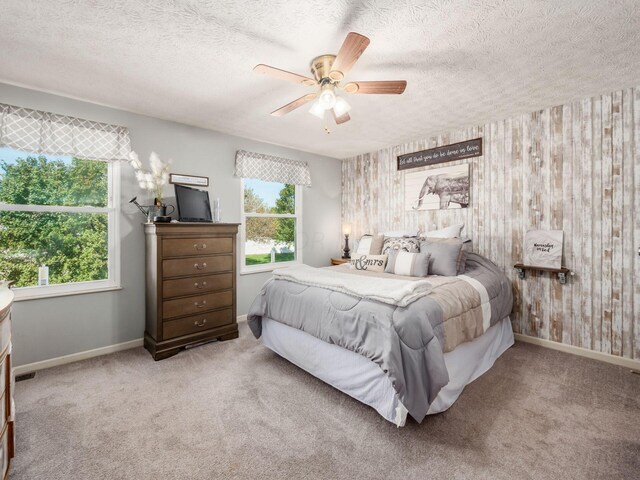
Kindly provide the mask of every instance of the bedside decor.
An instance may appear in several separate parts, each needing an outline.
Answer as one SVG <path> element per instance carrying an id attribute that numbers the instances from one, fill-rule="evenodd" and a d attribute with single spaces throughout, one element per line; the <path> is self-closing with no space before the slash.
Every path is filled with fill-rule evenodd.
<path id="1" fill-rule="evenodd" d="M 348 263 L 351 261 L 349 259 L 335 258 L 333 257 L 330 259 L 332 267 L 333 266 L 341 265 L 343 264 Z"/>
<path id="2" fill-rule="evenodd" d="M 524 265 L 548 268 L 553 269 L 560 269 L 562 265 L 563 237 L 563 230 L 532 230 L 525 233 L 524 244 Z"/>
<path id="3" fill-rule="evenodd" d="M 350 254 L 349 241 L 349 236 L 351 232 L 351 224 L 343 224 L 343 233 L 345 237 L 345 246 L 343 250 L 343 254 L 342 258 L 345 259 L 349 259 L 351 258 Z"/>

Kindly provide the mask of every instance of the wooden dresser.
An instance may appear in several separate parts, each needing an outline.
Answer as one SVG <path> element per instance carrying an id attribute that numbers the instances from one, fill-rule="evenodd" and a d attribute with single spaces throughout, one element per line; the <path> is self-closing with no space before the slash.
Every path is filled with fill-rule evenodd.
<path id="1" fill-rule="evenodd" d="M 14 416 L 15 408 L 13 398 L 13 393 L 15 384 L 12 372 L 11 350 L 12 346 L 11 337 L 11 323 L 10 312 L 13 301 L 13 293 L 6 287 L 0 287 L 0 352 L 0 389 L 2 393 L 0 397 L 1 432 L 0 449 L 0 459 L 1 471 L 0 478 L 4 479 L 8 478 L 8 474 L 10 462 L 14 455 Z"/>
<path id="2" fill-rule="evenodd" d="M 236 237 L 239 224 L 207 223 L 157 223 L 145 225 L 146 249 L 146 328 L 144 338 L 144 346 L 156 360 L 164 359 L 177 353 L 185 347 L 213 340 L 226 340 L 239 337 L 236 319 Z"/>

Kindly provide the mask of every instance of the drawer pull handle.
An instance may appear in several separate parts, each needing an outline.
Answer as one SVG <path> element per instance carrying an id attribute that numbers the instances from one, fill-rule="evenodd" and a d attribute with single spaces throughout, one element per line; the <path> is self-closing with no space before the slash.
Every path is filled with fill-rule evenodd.
<path id="1" fill-rule="evenodd" d="M 194 326 L 201 327 L 202 327 L 206 324 L 207 320 L 205 319 L 204 318 L 200 324 L 196 319 L 194 322 Z"/>
<path id="2" fill-rule="evenodd" d="M 207 264 L 206 263 L 202 263 L 202 265 L 200 265 L 197 263 L 195 263 L 194 266 L 196 269 L 201 270 L 205 269 L 207 266 Z"/>
<path id="3" fill-rule="evenodd" d="M 194 302 L 194 304 L 196 307 L 197 308 L 204 308 L 206 305 L 206 300 L 204 300 L 200 305 L 198 302 Z"/>
<path id="4" fill-rule="evenodd" d="M 201 285 L 197 282 L 194 283 L 195 288 L 200 289 L 205 288 L 207 283 L 206 281 L 203 281 Z"/>
<path id="5" fill-rule="evenodd" d="M 206 249 L 207 245 L 204 243 L 200 244 L 202 245 L 195 244 L 193 245 L 196 250 L 202 250 Z"/>

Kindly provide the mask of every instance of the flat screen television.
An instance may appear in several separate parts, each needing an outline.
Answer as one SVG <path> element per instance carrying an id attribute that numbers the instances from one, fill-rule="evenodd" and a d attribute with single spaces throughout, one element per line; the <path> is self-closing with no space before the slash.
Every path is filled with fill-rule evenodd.
<path id="1" fill-rule="evenodd" d="M 175 184 L 176 201 L 178 210 L 179 221 L 188 222 L 212 222 L 212 216 L 208 191 L 188 187 Z"/>

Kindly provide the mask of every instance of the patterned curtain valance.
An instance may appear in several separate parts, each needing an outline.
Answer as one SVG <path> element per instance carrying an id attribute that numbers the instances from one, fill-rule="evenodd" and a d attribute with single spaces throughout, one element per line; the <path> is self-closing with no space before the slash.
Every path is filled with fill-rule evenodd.
<path id="1" fill-rule="evenodd" d="M 0 103 L 0 145 L 30 152 L 57 155 L 67 155 L 85 159 L 105 161 L 128 160 L 131 149 L 128 129 L 124 127 L 85 120 L 72 117 L 3 104 Z"/>
<path id="2" fill-rule="evenodd" d="M 268 181 L 307 186 L 311 186 L 311 180 L 309 168 L 307 163 L 263 154 L 239 150 L 236 154 L 236 165 L 235 176 L 245 178 L 253 178 Z"/>

